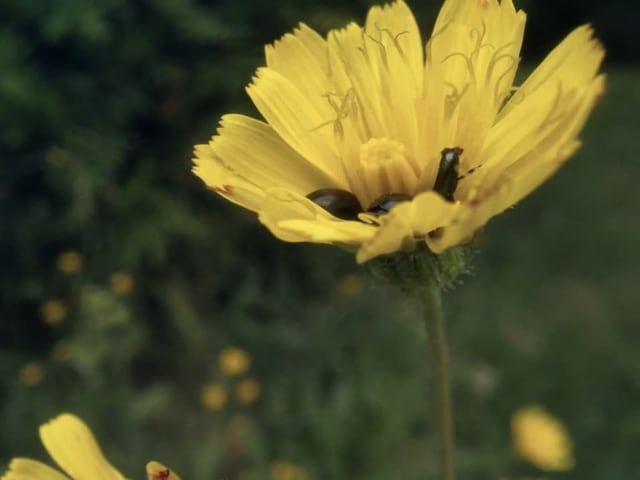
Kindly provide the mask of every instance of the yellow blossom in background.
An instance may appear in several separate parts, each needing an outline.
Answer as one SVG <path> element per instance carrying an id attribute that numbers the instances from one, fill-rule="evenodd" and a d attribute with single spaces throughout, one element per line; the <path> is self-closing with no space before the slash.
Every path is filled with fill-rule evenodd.
<path id="1" fill-rule="evenodd" d="M 335 293 L 345 297 L 352 297 L 357 295 L 361 293 L 364 287 L 364 282 L 362 277 L 354 274 L 350 274 L 345 276 L 336 283 L 335 289 Z"/>
<path id="2" fill-rule="evenodd" d="M 104 456 L 95 438 L 85 423 L 77 416 L 67 413 L 63 413 L 40 427 L 40 438 L 49 454 L 66 474 L 66 475 L 42 462 L 26 458 L 14 458 L 10 463 L 8 469 L 2 476 L 0 480 L 68 480 L 69 477 L 75 480 L 124 480 L 124 476 L 111 465 Z M 158 480 L 180 480 L 175 474 L 153 477 L 149 477 L 149 466 L 147 466 L 147 474 L 149 479 Z M 149 462 L 153 464 L 161 465 L 156 462 Z"/>
<path id="3" fill-rule="evenodd" d="M 305 472 L 298 466 L 290 462 L 283 460 L 278 460 L 270 463 L 270 474 L 271 480 L 305 480 L 306 478 Z"/>
<path id="4" fill-rule="evenodd" d="M 574 468 L 573 448 L 571 439 L 563 424 L 540 406 L 531 406 L 518 409 L 511 418 L 511 425 L 514 451 L 521 457 L 545 471 L 566 471 Z"/>
<path id="5" fill-rule="evenodd" d="M 110 288 L 113 293 L 120 295 L 125 295 L 129 293 L 133 290 L 134 285 L 134 281 L 133 277 L 129 274 L 125 272 L 117 272 L 110 275 L 109 280 Z"/>
<path id="6" fill-rule="evenodd" d="M 70 156 L 68 151 L 57 146 L 53 146 L 48 149 L 45 156 L 46 161 L 50 164 L 56 167 L 60 167 L 64 166 L 68 164 L 70 160 Z"/>
<path id="7" fill-rule="evenodd" d="M 258 400 L 261 391 L 259 383 L 255 379 L 251 378 L 247 378 L 239 381 L 235 386 L 235 396 L 238 402 L 242 405 L 248 406 L 254 403 Z"/>
<path id="8" fill-rule="evenodd" d="M 44 377 L 45 372 L 42 364 L 38 362 L 33 361 L 27 363 L 23 365 L 19 372 L 20 381 L 27 386 L 33 386 L 41 382 Z"/>
<path id="9" fill-rule="evenodd" d="M 76 273 L 81 270 L 83 261 L 81 254 L 76 251 L 70 250 L 71 251 L 66 251 L 60 254 L 57 259 L 57 267 L 62 273 L 69 274 Z"/>
<path id="10" fill-rule="evenodd" d="M 228 393 L 225 387 L 216 383 L 211 383 L 202 387 L 200 394 L 200 399 L 203 406 L 209 410 L 218 411 L 225 409 L 228 399 Z"/>
<path id="11" fill-rule="evenodd" d="M 402 0 L 370 9 L 363 27 L 353 23 L 328 33 L 326 39 L 304 24 L 265 48 L 266 65 L 258 68 L 247 92 L 265 121 L 238 114 L 225 115 L 209 144 L 195 146 L 194 172 L 207 186 L 230 201 L 257 213 L 260 221 L 279 239 L 291 242 L 331 243 L 356 250 L 359 262 L 426 243 L 435 254 L 467 242 L 491 218 L 521 200 L 557 170 L 580 146 L 577 137 L 605 87 L 604 76 L 596 74 L 605 53 L 589 26 L 581 26 L 569 34 L 521 85 L 514 85 L 526 19 L 525 12 L 516 10 L 511 0 L 445 0 L 425 47 L 413 13 Z"/>
<path id="12" fill-rule="evenodd" d="M 68 312 L 68 307 L 62 300 L 50 299 L 41 305 L 40 310 L 42 320 L 46 323 L 53 326 L 59 325 L 67 316 Z"/>
<path id="13" fill-rule="evenodd" d="M 223 373 L 229 376 L 234 376 L 243 374 L 250 368 L 251 360 L 249 353 L 242 349 L 235 347 L 226 347 L 219 352 L 218 357 L 218 366 Z"/>
<path id="14" fill-rule="evenodd" d="M 51 350 L 51 356 L 56 362 L 63 363 L 67 361 L 71 358 L 72 354 L 72 345 L 69 341 L 61 340 L 54 344 Z"/>

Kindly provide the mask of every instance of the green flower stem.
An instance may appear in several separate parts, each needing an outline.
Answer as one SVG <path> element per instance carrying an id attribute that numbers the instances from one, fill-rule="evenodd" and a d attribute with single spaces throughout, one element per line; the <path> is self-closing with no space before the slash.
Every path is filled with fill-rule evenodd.
<path id="1" fill-rule="evenodd" d="M 432 361 L 437 392 L 437 404 L 442 455 L 442 480 L 455 480 L 455 445 L 450 376 L 442 308 L 441 294 L 439 286 L 432 284 L 420 289 L 424 310 L 427 338 Z"/>

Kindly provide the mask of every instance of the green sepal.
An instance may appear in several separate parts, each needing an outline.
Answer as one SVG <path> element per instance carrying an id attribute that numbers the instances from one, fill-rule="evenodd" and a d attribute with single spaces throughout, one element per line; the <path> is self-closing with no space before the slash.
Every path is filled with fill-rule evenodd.
<path id="1" fill-rule="evenodd" d="M 441 290 L 450 286 L 459 275 L 468 272 L 467 265 L 472 251 L 469 247 L 463 246 L 453 247 L 438 255 L 432 253 L 424 243 L 420 243 L 413 251 L 406 252 L 402 251 L 387 255 L 382 255 L 371 260 L 366 264 L 374 276 L 386 281 L 407 293 L 411 292 L 417 288 L 436 286 Z"/>

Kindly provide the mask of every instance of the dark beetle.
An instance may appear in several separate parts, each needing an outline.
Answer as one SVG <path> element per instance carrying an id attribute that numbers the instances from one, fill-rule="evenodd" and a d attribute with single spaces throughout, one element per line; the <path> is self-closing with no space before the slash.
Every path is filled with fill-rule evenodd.
<path id="1" fill-rule="evenodd" d="M 336 217 L 345 220 L 358 220 L 358 214 L 362 212 L 362 207 L 354 194 L 347 191 L 335 188 L 324 188 L 312 192 L 306 196 L 309 199 Z"/>
<path id="2" fill-rule="evenodd" d="M 461 177 L 458 176 L 458 171 L 460 156 L 463 152 L 463 149 L 459 147 L 446 148 L 441 151 L 441 158 L 437 175 L 434 185 L 433 190 L 441 195 L 448 201 L 454 201 L 454 194 Z"/>
<path id="3" fill-rule="evenodd" d="M 306 197 L 336 217 L 345 220 L 358 220 L 358 215 L 363 212 L 362 208 L 356 196 L 348 191 L 335 188 L 322 188 L 309 193 Z M 441 152 L 441 158 L 433 190 L 449 201 L 454 201 L 454 193 L 461 178 L 458 173 L 460 159 L 463 149 L 459 147 L 444 148 Z M 367 208 L 366 212 L 376 215 L 382 215 L 388 213 L 399 203 L 412 200 L 410 196 L 402 193 L 389 193 L 379 197 Z"/>
<path id="4" fill-rule="evenodd" d="M 391 194 L 386 194 L 379 197 L 368 207 L 367 212 L 376 215 L 381 215 L 390 212 L 392 208 L 399 204 L 399 203 L 411 200 L 410 196 L 400 193 L 389 193 Z"/>

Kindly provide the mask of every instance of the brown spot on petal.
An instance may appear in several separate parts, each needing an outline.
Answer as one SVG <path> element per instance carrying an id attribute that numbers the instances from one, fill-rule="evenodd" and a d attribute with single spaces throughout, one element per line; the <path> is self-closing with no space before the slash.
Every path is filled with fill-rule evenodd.
<path id="1" fill-rule="evenodd" d="M 166 468 L 165 470 L 157 471 L 159 472 L 154 472 L 150 475 L 150 479 L 153 480 L 164 480 L 170 477 L 170 469 Z"/>
<path id="2" fill-rule="evenodd" d="M 212 187 L 214 188 L 212 189 L 218 193 L 230 196 L 234 195 L 233 194 L 233 187 L 230 185 L 224 185 L 220 186 Z"/>

